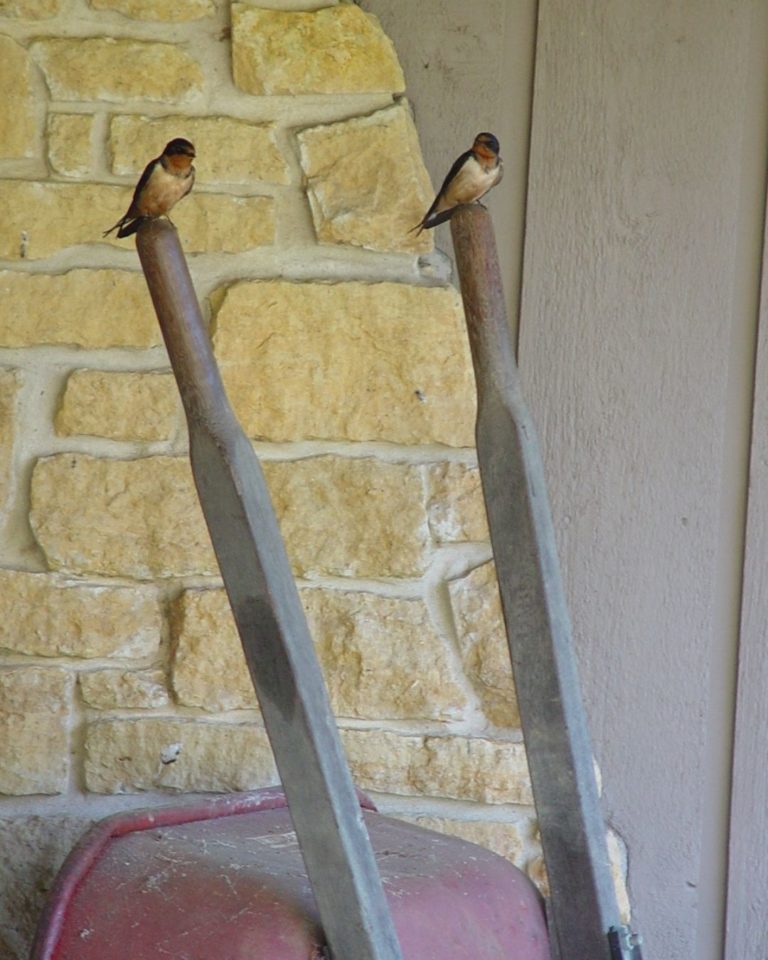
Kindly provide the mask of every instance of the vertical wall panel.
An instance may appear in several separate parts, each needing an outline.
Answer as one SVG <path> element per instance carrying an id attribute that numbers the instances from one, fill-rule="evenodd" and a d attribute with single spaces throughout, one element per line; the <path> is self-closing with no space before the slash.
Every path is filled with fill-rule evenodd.
<path id="1" fill-rule="evenodd" d="M 726 934 L 726 960 L 764 960 L 768 947 L 768 247 L 766 243 L 764 251 L 749 492 L 749 502 L 736 719 L 730 837 Z"/>
<path id="2" fill-rule="evenodd" d="M 741 210 L 751 100 L 748 92 L 753 2 L 596 0 L 540 0 L 520 340 L 521 371 L 542 438 L 594 745 L 604 773 L 606 811 L 629 845 L 631 890 L 650 958 L 712 960 L 721 957 L 729 765 L 727 736 L 731 720 L 740 570 L 749 386 L 730 379 L 744 364 L 730 352 L 747 349 L 753 320 L 741 257 L 750 251 Z M 724 676 L 711 676 L 713 662 Z"/>

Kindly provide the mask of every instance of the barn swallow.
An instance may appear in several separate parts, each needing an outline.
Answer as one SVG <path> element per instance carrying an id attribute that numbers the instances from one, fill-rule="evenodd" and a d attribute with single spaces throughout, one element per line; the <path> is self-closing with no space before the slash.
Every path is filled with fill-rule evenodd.
<path id="1" fill-rule="evenodd" d="M 412 229 L 419 233 L 423 230 L 432 228 L 449 219 L 458 205 L 480 200 L 490 189 L 501 181 L 503 173 L 503 167 L 499 152 L 499 142 L 492 133 L 482 132 L 476 136 L 471 149 L 463 153 L 453 164 L 432 204 L 422 220 Z"/>
<path id="2" fill-rule="evenodd" d="M 133 235 L 143 221 L 167 215 L 176 203 L 191 191 L 195 177 L 195 169 L 192 162 L 195 157 L 194 145 L 186 139 L 177 138 L 170 141 L 165 147 L 162 154 L 147 164 L 136 186 L 130 206 L 124 216 L 112 227 L 104 233 L 105 237 L 117 228 L 117 237 L 121 238 Z"/>

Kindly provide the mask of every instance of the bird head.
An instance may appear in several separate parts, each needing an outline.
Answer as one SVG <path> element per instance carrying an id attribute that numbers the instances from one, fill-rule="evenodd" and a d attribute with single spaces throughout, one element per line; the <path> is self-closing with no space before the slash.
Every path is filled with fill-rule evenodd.
<path id="1" fill-rule="evenodd" d="M 484 132 L 480 132 L 475 138 L 472 148 L 472 152 L 486 159 L 491 159 L 495 158 L 499 155 L 500 147 L 498 139 L 492 133 Z"/>
<path id="2" fill-rule="evenodd" d="M 196 155 L 194 145 L 189 141 L 182 138 L 175 138 L 166 145 L 163 152 L 165 156 L 171 157 L 175 156 L 177 157 L 182 156 L 194 159 Z"/>

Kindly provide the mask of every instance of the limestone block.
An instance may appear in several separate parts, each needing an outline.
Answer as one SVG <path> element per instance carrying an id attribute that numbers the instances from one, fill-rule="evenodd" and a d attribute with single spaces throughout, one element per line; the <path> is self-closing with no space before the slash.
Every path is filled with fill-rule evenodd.
<path id="1" fill-rule="evenodd" d="M 467 704 L 466 694 L 454 675 L 445 645 L 435 630 L 423 601 L 388 598 L 365 593 L 339 593 L 322 590 L 303 590 L 301 596 L 331 694 L 334 710 L 338 715 L 366 719 L 420 719 L 443 720 L 460 718 Z"/>
<path id="2" fill-rule="evenodd" d="M 2 570 L 0 574 L 0 647 L 30 656 L 62 656 L 82 658 L 122 657 L 145 657 L 157 652 L 161 641 L 162 620 L 158 602 L 152 591 L 141 587 L 94 586 L 68 582 L 57 576 Z"/>
<path id="3" fill-rule="evenodd" d="M 253 724 L 228 724 L 190 721 L 169 717 L 153 717 L 137 719 L 99 720 L 88 725 L 86 736 L 85 773 L 87 790 L 98 793 L 128 793 L 160 789 L 183 791 L 223 792 L 249 790 L 275 784 L 278 779 L 268 739 L 263 728 Z"/>
<path id="4" fill-rule="evenodd" d="M 308 439 L 383 440 L 398 443 L 442 443 L 455 446 L 473 445 L 474 387 L 459 298 L 453 287 L 424 287 L 395 283 L 300 283 L 276 280 L 240 283 L 226 288 L 215 316 L 214 346 L 230 399 L 248 435 L 280 441 Z"/>
<path id="5" fill-rule="evenodd" d="M 143 274 L 107 269 L 97 270 L 83 269 L 55 275 L 17 273 L 12 271 L 0 271 L 0 346 L 12 348 L 39 345 L 70 345 L 93 349 L 116 347 L 146 348 L 160 344 L 162 340 Z"/>
<path id="6" fill-rule="evenodd" d="M 489 534 L 479 472 L 476 466 L 471 466 L 461 463 L 447 462 L 428 467 L 428 511 L 430 530 L 437 543 L 473 542 L 488 542 Z"/>
<path id="7" fill-rule="evenodd" d="M 186 458 L 153 457 L 127 461 L 96 458 L 78 454 L 60 454 L 38 460 L 32 475 L 30 523 L 52 569 L 78 573 L 148 579 L 167 576 L 216 575 L 217 570 Z M 302 576 L 414 577 L 421 575 L 429 559 L 421 472 L 418 466 L 319 456 L 299 461 L 265 463 L 265 475 L 295 573 Z"/>
<path id="8" fill-rule="evenodd" d="M 88 114 L 50 114 L 48 120 L 48 146 L 49 160 L 54 171 L 64 176 L 82 177 L 92 172 L 92 153 L 91 140 L 93 125 L 93 117 Z"/>
<path id="9" fill-rule="evenodd" d="M 34 667 L 0 669 L 0 794 L 18 795 L 55 794 L 65 792 L 67 785 L 69 748 L 68 718 L 70 707 L 72 679 L 65 670 Z"/>
<path id="10" fill-rule="evenodd" d="M 113 174 L 129 176 L 138 175 L 150 157 L 155 156 L 170 139 L 182 135 L 196 145 L 196 183 L 229 183 L 250 185 L 257 181 L 285 184 L 290 182 L 289 169 L 275 142 L 274 135 L 275 124 L 255 123 L 223 116 L 194 117 L 182 116 L 156 117 L 125 115 L 115 117 L 111 120 L 109 141 Z M 163 2 L 163 9 L 172 7 Z"/>
<path id="11" fill-rule="evenodd" d="M 185 250 L 190 253 L 240 252 L 273 243 L 275 227 L 274 200 L 269 197 L 241 197 L 222 194 L 207 194 L 193 191 L 172 213 L 173 221 L 176 225 Z"/>
<path id="12" fill-rule="evenodd" d="M 216 575 L 217 569 L 200 508 L 194 493 L 190 467 L 186 458 L 161 457 L 132 460 L 106 460 L 75 454 L 62 454 L 39 460 L 34 469 L 32 481 L 30 522 L 52 568 L 82 574 L 92 573 L 107 576 L 130 576 L 138 579 L 199 574 Z"/>
<path id="13" fill-rule="evenodd" d="M 176 700 L 183 706 L 197 707 L 212 712 L 217 712 L 235 709 L 257 709 L 257 702 L 227 598 L 224 590 L 186 590 L 175 602 L 172 609 L 171 623 L 173 650 L 171 681 Z"/>
<path id="14" fill-rule="evenodd" d="M 35 98 L 31 83 L 31 69 L 29 55 L 23 47 L 7 36 L 0 36 L 0 115 L 0 160 L 33 157 L 36 147 L 37 130 Z M 4 15 L 2 0 L 0 0 L 0 16 Z"/>
<path id="15" fill-rule="evenodd" d="M 414 465 L 382 462 L 371 458 L 351 459 L 323 456 L 296 461 L 264 464 L 267 481 L 294 570 L 299 576 L 311 577 L 320 575 L 405 578 L 422 576 L 429 559 L 429 552 L 421 468 Z"/>
<path id="16" fill-rule="evenodd" d="M 37 259 L 78 244 L 105 242 L 124 248 L 133 248 L 135 238 L 119 239 L 113 234 L 104 239 L 103 232 L 113 225 L 128 208 L 134 189 L 95 184 L 36 182 L 16 180 L 0 180 L 0 214 L 6 227 L 0 234 L 0 257 Z M 173 210 L 173 219 L 187 252 L 236 252 L 271 243 L 274 235 L 274 201 L 267 197 L 239 197 L 222 194 L 192 193 Z"/>
<path id="17" fill-rule="evenodd" d="M 61 403 L 55 419 L 56 432 L 62 436 L 81 435 L 99 436 L 117 440 L 154 441 L 168 439 L 175 430 L 180 411 L 177 387 L 172 374 L 162 373 L 118 372 L 84 369 L 75 371 L 69 376 Z"/>
<path id="18" fill-rule="evenodd" d="M 0 216 L 5 227 L 0 233 L 0 257 L 10 259 L 37 259 L 78 244 L 101 242 L 103 233 L 126 211 L 133 190 L 100 184 L 39 182 L 16 180 L 0 180 Z"/>
<path id="19" fill-rule="evenodd" d="M 479 845 L 507 859 L 520 868 L 524 867 L 528 852 L 527 835 L 531 826 L 527 819 L 513 822 L 486 820 L 456 820 L 443 817 L 424 816 L 412 817 L 405 817 L 398 815 L 398 819 L 404 819 L 421 827 L 451 836 L 455 836 Z"/>
<path id="20" fill-rule="evenodd" d="M 165 103 L 183 103 L 200 94 L 203 88 L 203 73 L 197 62 L 179 47 L 172 44 L 105 37 L 78 38 L 50 38 L 35 42 L 30 49 L 42 69 L 52 97 L 57 100 L 98 100 L 119 103 L 128 100 L 140 99 Z"/>
<path id="21" fill-rule="evenodd" d="M 432 627 L 423 601 L 384 598 L 370 594 L 307 589 L 300 594 L 336 715 L 366 719 L 447 719 L 459 716 L 466 705 L 466 695 L 453 676 L 444 646 Z M 179 703 L 212 711 L 256 707 L 256 701 L 226 597 L 222 590 L 206 591 L 185 591 L 175 606 L 173 620 L 174 645 L 173 686 Z"/>
<path id="22" fill-rule="evenodd" d="M 0 17 L 6 18 L 13 17 L 31 20 L 48 19 L 58 14 L 61 6 L 61 0 L 0 0 Z"/>
<path id="23" fill-rule="evenodd" d="M 413 232 L 412 228 L 420 221 L 433 199 L 433 189 L 422 159 L 417 135 L 410 112 L 403 102 L 367 116 L 309 128 L 297 134 L 315 230 L 318 238 L 323 243 L 350 244 L 384 252 L 422 253 L 433 249 L 433 240 L 430 231 Z"/>
<path id="24" fill-rule="evenodd" d="M 342 4 L 313 11 L 283 11 L 263 9 L 235 2 L 232 7 L 232 49 L 234 82 L 239 87 L 249 94 L 319 94 L 379 92 L 399 93 L 404 89 L 404 77 L 391 42 L 382 30 L 377 19 L 365 13 L 353 4 Z"/>
<path id="25" fill-rule="evenodd" d="M 432 736 L 402 735 L 385 731 L 351 730 L 343 731 L 343 741 L 356 784 L 364 790 L 409 795 L 426 795 L 494 804 L 503 803 L 531 804 L 533 799 L 523 743 L 457 736 Z"/>
<path id="26" fill-rule="evenodd" d="M 52 887 L 55 876 L 68 853 L 86 830 L 92 825 L 92 821 L 84 816 L 52 814 L 50 810 L 43 816 L 22 816 L 0 820 L 0 956 L 5 960 L 28 960 L 34 935 L 46 897 Z"/>
<path id="27" fill-rule="evenodd" d="M 173 3 L 169 3 L 165 0 L 89 0 L 89 4 L 92 9 L 101 11 L 112 10 L 132 19 L 176 22 L 194 20 L 210 16 L 215 12 L 215 5 L 213 0 L 177 0 Z"/>
<path id="28" fill-rule="evenodd" d="M 22 374 L 14 369 L 0 368 L 0 510 L 4 507 L 11 492 L 13 481 L 13 450 L 16 431 L 16 409 L 17 399 L 22 380 Z"/>
<path id="29" fill-rule="evenodd" d="M 79 674 L 79 687 L 83 701 L 87 706 L 102 710 L 153 708 L 167 707 L 170 702 L 164 675 L 161 669 L 132 670 L 106 669 Z"/>
<path id="30" fill-rule="evenodd" d="M 487 563 L 448 585 L 455 618 L 465 671 L 480 698 L 487 719 L 498 726 L 519 728 L 520 720 L 494 565 Z"/>

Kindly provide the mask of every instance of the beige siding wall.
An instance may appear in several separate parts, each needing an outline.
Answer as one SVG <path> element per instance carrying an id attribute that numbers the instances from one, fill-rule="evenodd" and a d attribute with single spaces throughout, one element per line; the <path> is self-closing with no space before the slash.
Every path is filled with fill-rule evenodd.
<path id="1" fill-rule="evenodd" d="M 520 345 L 522 373 L 543 440 L 558 535 L 596 751 L 603 770 L 606 812 L 629 846 L 630 892 L 649 957 L 721 959 L 725 903 L 729 894 L 742 897 L 740 916 L 765 893 L 765 884 L 728 893 L 726 872 L 735 678 L 737 665 L 756 321 L 765 190 L 768 8 L 762 3 L 576 3 L 540 0 Z M 765 950 L 766 924 L 753 909 L 751 925 L 738 934 L 754 953 L 732 952 L 754 960 Z M 744 722 L 759 724 L 759 704 L 753 701 Z M 740 850 L 755 838 L 742 822 Z"/>

